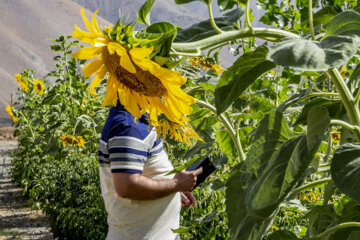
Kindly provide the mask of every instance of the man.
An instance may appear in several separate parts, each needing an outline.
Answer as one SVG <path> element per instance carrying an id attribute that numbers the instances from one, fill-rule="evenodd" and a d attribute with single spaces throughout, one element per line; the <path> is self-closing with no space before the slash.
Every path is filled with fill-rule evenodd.
<path id="1" fill-rule="evenodd" d="M 202 172 L 202 168 L 191 172 L 183 171 L 170 176 L 166 175 L 173 167 L 164 149 L 161 141 L 157 134 L 149 124 L 145 116 L 135 121 L 134 117 L 118 102 L 117 106 L 110 109 L 108 118 L 104 126 L 99 147 L 99 159 L 101 188 L 108 216 L 109 231 L 106 239 L 129 239 L 170 240 L 179 239 L 178 235 L 171 231 L 179 227 L 180 209 L 191 204 L 195 207 L 195 197 L 189 192 L 196 183 L 197 176 Z"/>

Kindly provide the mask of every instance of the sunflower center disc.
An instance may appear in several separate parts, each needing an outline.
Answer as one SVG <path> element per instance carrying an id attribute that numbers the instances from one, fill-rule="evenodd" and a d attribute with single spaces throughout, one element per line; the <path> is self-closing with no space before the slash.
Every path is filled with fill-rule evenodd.
<path id="1" fill-rule="evenodd" d="M 165 95 L 167 91 L 159 79 L 147 71 L 144 71 L 133 62 L 132 62 L 136 70 L 135 74 L 129 72 L 125 69 L 119 65 L 120 61 L 120 57 L 116 54 L 111 55 L 106 47 L 104 47 L 102 53 L 104 63 L 109 72 L 119 81 L 127 87 L 133 91 L 137 92 L 140 94 L 151 97 L 160 97 Z"/>

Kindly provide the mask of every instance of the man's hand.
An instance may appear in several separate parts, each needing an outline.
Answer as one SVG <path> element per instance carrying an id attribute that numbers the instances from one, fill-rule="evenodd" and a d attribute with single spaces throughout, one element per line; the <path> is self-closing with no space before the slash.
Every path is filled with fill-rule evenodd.
<path id="1" fill-rule="evenodd" d="M 203 170 L 202 167 L 193 171 L 189 171 L 183 170 L 182 171 L 175 174 L 174 179 L 176 181 L 177 189 L 180 192 L 186 192 L 192 190 L 192 189 L 195 185 L 197 180 L 197 176 L 202 173 Z"/>
<path id="2" fill-rule="evenodd" d="M 182 208 L 186 208 L 190 206 L 190 203 L 194 209 L 196 206 L 196 201 L 194 195 L 190 192 L 182 192 L 181 195 L 181 206 Z"/>

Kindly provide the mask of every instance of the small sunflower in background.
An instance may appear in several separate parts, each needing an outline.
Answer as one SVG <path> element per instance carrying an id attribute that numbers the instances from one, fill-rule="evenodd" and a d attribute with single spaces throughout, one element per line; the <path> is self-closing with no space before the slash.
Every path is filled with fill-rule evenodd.
<path id="1" fill-rule="evenodd" d="M 44 85 L 42 81 L 38 79 L 35 79 L 33 83 L 33 86 L 36 92 L 40 95 L 42 95 L 45 89 Z"/>
<path id="2" fill-rule="evenodd" d="M 12 119 L 14 123 L 18 122 L 18 118 L 14 115 L 13 110 L 13 108 L 12 107 L 8 105 L 8 106 L 5 107 L 5 109 L 8 113 Z"/>
<path id="3" fill-rule="evenodd" d="M 82 136 L 75 137 L 71 135 L 63 135 L 60 137 L 61 143 L 62 141 L 65 145 L 66 146 L 73 145 L 77 145 L 78 147 L 82 147 L 86 146 L 84 144 L 86 143 Z"/>
<path id="4" fill-rule="evenodd" d="M 26 92 L 30 89 L 28 87 L 28 83 L 27 79 L 22 77 L 21 74 L 17 73 L 19 74 L 15 74 L 14 76 L 16 79 L 16 80 L 19 84 L 21 88 L 24 92 Z"/>
<path id="5" fill-rule="evenodd" d="M 196 67 L 196 68 L 200 67 L 201 71 L 205 69 L 206 69 L 206 71 L 213 69 L 218 74 L 216 75 L 220 75 L 225 69 L 220 66 L 221 65 L 215 63 L 211 58 L 201 57 L 194 57 L 192 58 L 188 58 L 187 61 L 188 62 L 192 64 L 192 67 Z"/>
<path id="6" fill-rule="evenodd" d="M 340 141 L 341 134 L 337 130 L 333 130 L 331 133 L 331 135 L 333 143 L 339 143 Z"/>
<path id="7" fill-rule="evenodd" d="M 86 142 L 85 141 L 82 136 L 78 136 L 77 138 L 76 136 L 76 142 L 78 143 L 76 143 L 78 147 L 84 147 Z"/>
<path id="8" fill-rule="evenodd" d="M 160 123 L 159 118 L 165 118 L 173 125 L 181 125 L 185 130 L 192 127 L 186 123 L 191 120 L 187 117 L 192 111 L 192 105 L 197 101 L 185 92 L 179 87 L 187 81 L 180 73 L 163 67 L 151 59 L 155 58 L 154 47 L 145 45 L 150 41 L 135 37 L 133 32 L 134 24 L 124 25 L 120 20 L 112 27 L 106 27 L 101 30 L 98 25 L 96 18 L 97 10 L 92 17 L 91 22 L 85 17 L 83 8 L 81 14 L 88 32 L 81 30 L 78 26 L 74 26 L 73 36 L 79 40 L 90 44 L 93 46 L 83 48 L 74 53 L 73 57 L 84 60 L 95 59 L 88 63 L 83 68 L 83 74 L 85 78 L 95 75 L 90 85 L 89 92 L 94 93 L 96 88 L 107 74 L 106 94 L 102 106 L 106 106 L 112 103 L 115 105 L 118 99 L 128 112 L 129 112 L 136 118 L 140 118 L 144 112 L 148 114 L 150 124 L 160 129 L 164 129 L 164 122 Z M 167 135 L 172 136 L 180 141 L 189 142 L 188 139 L 178 138 L 178 129 L 183 129 L 180 127 L 176 128 L 172 127 L 169 133 L 163 131 L 164 138 Z M 194 131 L 188 136 L 199 138 L 196 133 Z"/>
<path id="9" fill-rule="evenodd" d="M 347 71 L 346 66 L 342 66 L 341 71 L 340 69 L 340 73 L 344 79 L 346 76 Z"/>

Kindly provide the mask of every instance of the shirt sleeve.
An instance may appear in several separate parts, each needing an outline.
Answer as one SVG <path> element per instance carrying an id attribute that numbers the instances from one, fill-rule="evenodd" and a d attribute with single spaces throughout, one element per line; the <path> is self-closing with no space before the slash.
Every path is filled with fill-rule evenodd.
<path id="1" fill-rule="evenodd" d="M 123 129 L 119 128 L 115 129 L 110 132 L 108 141 L 109 157 L 111 172 L 114 173 L 118 172 L 137 173 L 142 173 L 144 165 L 149 155 L 149 146 L 142 140 L 136 137 L 131 127 Z"/>
<path id="2" fill-rule="evenodd" d="M 163 144 L 160 138 L 158 138 L 155 142 L 149 153 L 149 156 L 153 156 L 158 154 L 164 150 Z"/>

